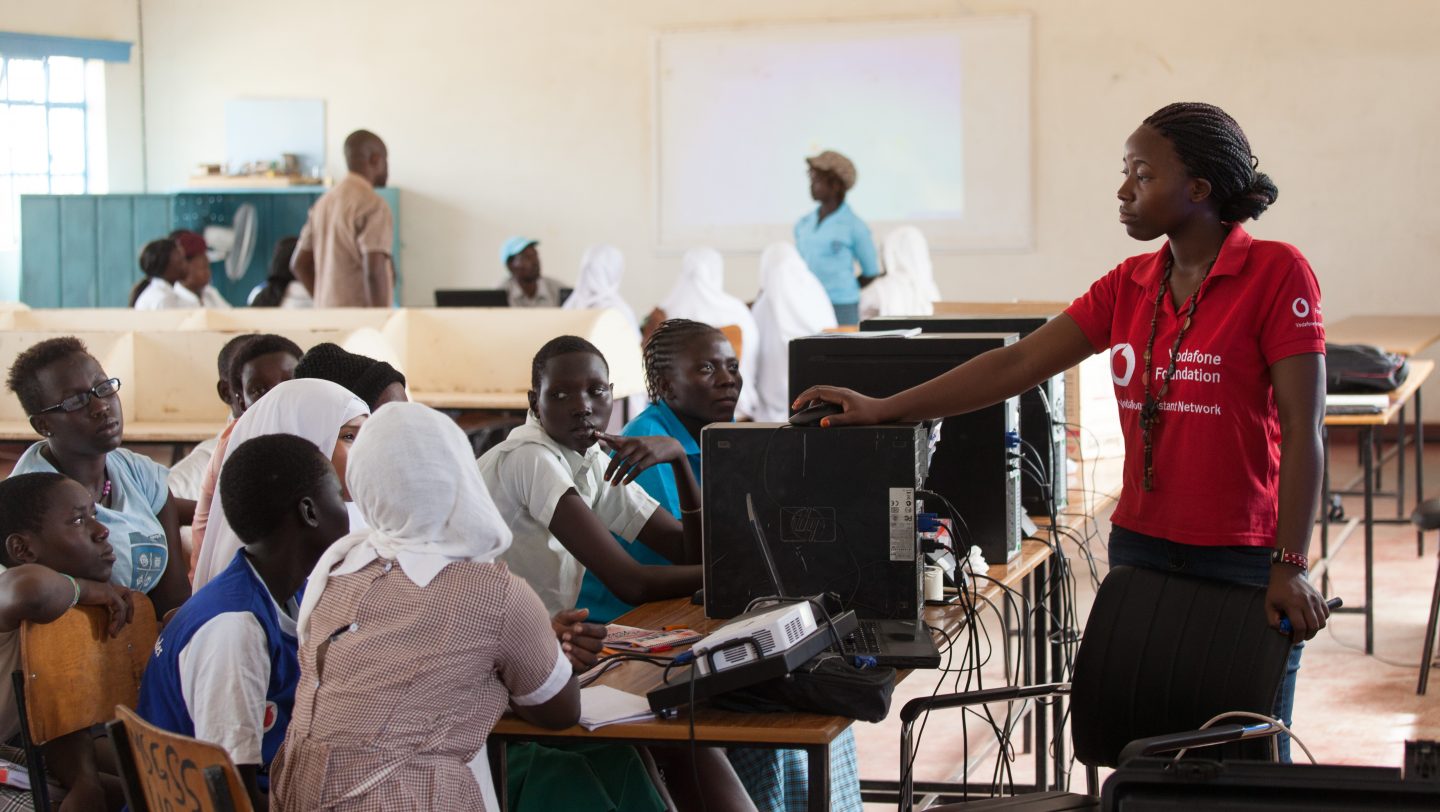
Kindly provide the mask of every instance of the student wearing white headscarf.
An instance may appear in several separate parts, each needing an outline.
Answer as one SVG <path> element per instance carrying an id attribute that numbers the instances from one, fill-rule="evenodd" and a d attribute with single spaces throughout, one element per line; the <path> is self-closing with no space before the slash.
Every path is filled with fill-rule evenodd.
<path id="1" fill-rule="evenodd" d="M 508 706 L 534 724 L 555 728 L 573 725 L 579 715 L 579 693 L 570 662 L 559 647 L 537 594 L 496 559 L 511 545 L 511 536 L 480 477 L 468 440 L 453 421 L 421 404 L 397 403 L 377 412 L 353 447 L 346 476 L 350 491 L 368 527 L 332 544 L 311 574 L 297 621 L 302 675 L 283 753 L 274 764 L 272 802 L 278 810 L 380 810 L 497 809 L 483 748 L 489 732 Z"/>
<path id="2" fill-rule="evenodd" d="M 780 422 L 788 419 L 790 400 L 788 396 L 789 342 L 795 338 L 814 334 L 838 326 L 835 313 L 822 283 L 808 268 L 795 246 L 788 242 L 778 242 L 767 247 L 760 258 L 761 292 L 754 305 L 753 313 L 759 330 L 759 343 L 754 354 L 756 361 L 755 389 L 756 395 L 754 419 L 764 422 Z"/>
<path id="3" fill-rule="evenodd" d="M 724 261 L 719 252 L 712 248 L 702 247 L 687 251 L 682 260 L 682 269 L 673 289 L 660 306 L 666 319 L 684 318 L 718 327 L 733 325 L 740 327 L 742 345 L 737 348 L 742 378 L 754 381 L 759 333 L 754 317 L 743 301 L 724 290 Z M 742 390 L 736 410 L 739 415 L 753 416 L 757 404 L 753 388 L 747 387 Z"/>
<path id="4" fill-rule="evenodd" d="M 601 244 L 588 248 L 582 257 L 579 276 L 574 289 L 561 309 L 613 309 L 619 311 L 635 327 L 638 337 L 639 323 L 633 310 L 624 299 L 620 291 L 624 270 L 624 256 L 615 246 Z"/>
<path id="5" fill-rule="evenodd" d="M 366 404 L 347 389 L 329 381 L 318 379 L 298 379 L 280 383 L 253 404 L 236 423 L 226 448 L 225 458 L 247 440 L 264 435 L 285 433 L 299 436 L 311 442 L 332 460 L 343 484 L 347 454 L 363 420 L 371 412 Z M 205 534 L 197 552 L 193 588 L 197 590 L 227 567 L 243 543 L 233 530 L 225 515 L 218 486 L 211 501 Z M 362 526 L 352 509 L 351 528 Z"/>
<path id="6" fill-rule="evenodd" d="M 862 319 L 880 316 L 902 316 L 933 315 L 934 303 L 940 299 L 940 294 L 934 281 L 932 261 L 926 239 L 918 228 L 908 225 L 898 227 L 888 234 L 882 245 L 881 258 L 885 274 L 860 291 L 860 313 Z"/>

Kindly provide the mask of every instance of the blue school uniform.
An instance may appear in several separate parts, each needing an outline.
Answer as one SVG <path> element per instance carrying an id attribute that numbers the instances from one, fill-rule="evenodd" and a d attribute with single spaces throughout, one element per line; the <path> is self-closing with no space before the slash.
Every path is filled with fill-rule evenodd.
<path id="1" fill-rule="evenodd" d="M 197 731 L 182 689 L 180 661 L 182 653 L 201 629 L 224 614 L 237 613 L 252 615 L 263 633 L 270 674 L 266 690 L 261 743 L 262 788 L 268 786 L 268 777 L 264 774 L 286 736 L 300 674 L 297 639 L 292 618 L 282 618 L 271 595 L 241 549 L 229 566 L 186 601 L 159 635 L 142 680 L 138 713 L 157 727 L 193 737 Z"/>
<path id="2" fill-rule="evenodd" d="M 623 436 L 670 436 L 681 442 L 697 482 L 701 475 L 701 450 L 696 440 L 663 401 L 657 401 L 631 420 L 622 431 Z M 593 572 L 586 570 L 577 601 L 577 608 L 590 608 L 590 622 L 607 623 L 634 608 L 614 595 Z M 652 466 L 637 477 L 635 482 L 678 520 L 681 512 L 677 485 L 672 467 L 666 464 Z M 628 542 L 616 536 L 616 541 L 641 565 L 666 565 L 672 562 L 639 541 Z"/>

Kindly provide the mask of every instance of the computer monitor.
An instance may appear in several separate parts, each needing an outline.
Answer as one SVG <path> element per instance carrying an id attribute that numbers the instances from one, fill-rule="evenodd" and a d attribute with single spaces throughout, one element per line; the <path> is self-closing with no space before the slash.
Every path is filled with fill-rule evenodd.
<path id="1" fill-rule="evenodd" d="M 865 427 L 803 428 L 769 422 L 707 425 L 702 431 L 704 574 L 705 613 L 710 618 L 728 618 L 744 612 L 753 599 L 774 596 L 779 583 L 789 596 L 838 595 L 842 607 L 862 618 L 917 620 L 923 607 L 921 584 L 923 568 L 915 527 L 916 490 L 924 486 L 929 454 L 927 425 L 915 423 Z"/>
<path id="2" fill-rule="evenodd" d="M 1067 486 L 1064 373 L 1063 373 L 1020 395 L 1020 438 L 1038 453 L 1041 477 L 1022 476 L 1022 505 L 1029 514 L 1047 515 L 1052 507 L 1041 483 L 1042 478 L 1052 484 L 1056 510 L 1067 506 Z M 923 333 L 1015 333 L 1022 339 L 1051 320 L 1055 316 L 1022 316 L 1002 314 L 965 314 L 955 315 L 879 317 L 863 320 L 859 326 L 861 332 L 885 331 L 919 327 Z"/>
<path id="3" fill-rule="evenodd" d="M 1019 457 L 1012 455 L 1011 432 L 1018 432 L 1018 399 L 1014 398 L 964 415 L 945 417 L 930 468 L 929 489 L 946 497 L 964 522 L 957 530 L 960 542 L 979 546 L 987 562 L 1001 565 L 1018 555 L 1023 537 Z M 1012 344 L 1019 339 L 1015 334 L 922 334 L 911 336 L 870 335 L 864 332 L 799 338 L 790 343 L 790 399 L 796 398 L 812 385 L 831 385 L 849 388 L 873 397 L 886 397 L 932 379 L 985 352 Z M 947 507 L 928 499 L 925 510 L 946 516 Z M 862 476 L 863 468 L 852 473 Z"/>

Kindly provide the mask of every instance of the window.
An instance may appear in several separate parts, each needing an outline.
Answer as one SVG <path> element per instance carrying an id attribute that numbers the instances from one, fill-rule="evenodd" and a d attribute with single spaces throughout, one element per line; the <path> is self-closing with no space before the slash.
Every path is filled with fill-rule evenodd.
<path id="1" fill-rule="evenodd" d="M 19 196 L 23 194 L 70 194 L 107 192 L 107 177 L 104 116 L 104 61 L 73 56 L 46 56 L 33 58 L 0 52 L 0 251 L 15 250 L 19 239 Z"/>

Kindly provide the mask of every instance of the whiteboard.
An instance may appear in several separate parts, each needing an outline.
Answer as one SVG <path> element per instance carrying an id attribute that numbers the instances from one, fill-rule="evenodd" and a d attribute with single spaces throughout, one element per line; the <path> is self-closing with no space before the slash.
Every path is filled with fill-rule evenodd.
<path id="1" fill-rule="evenodd" d="M 790 238 L 795 221 L 812 209 L 804 158 L 830 148 L 846 155 L 857 165 L 858 182 L 846 200 L 879 240 L 893 226 L 907 223 L 921 227 L 933 249 L 957 251 L 1025 250 L 1032 246 L 1031 23 L 1028 15 L 882 22 L 787 25 L 664 32 L 657 37 L 655 67 L 655 166 L 658 249 L 671 252 L 703 244 L 734 252 L 758 251 L 771 241 Z"/>

